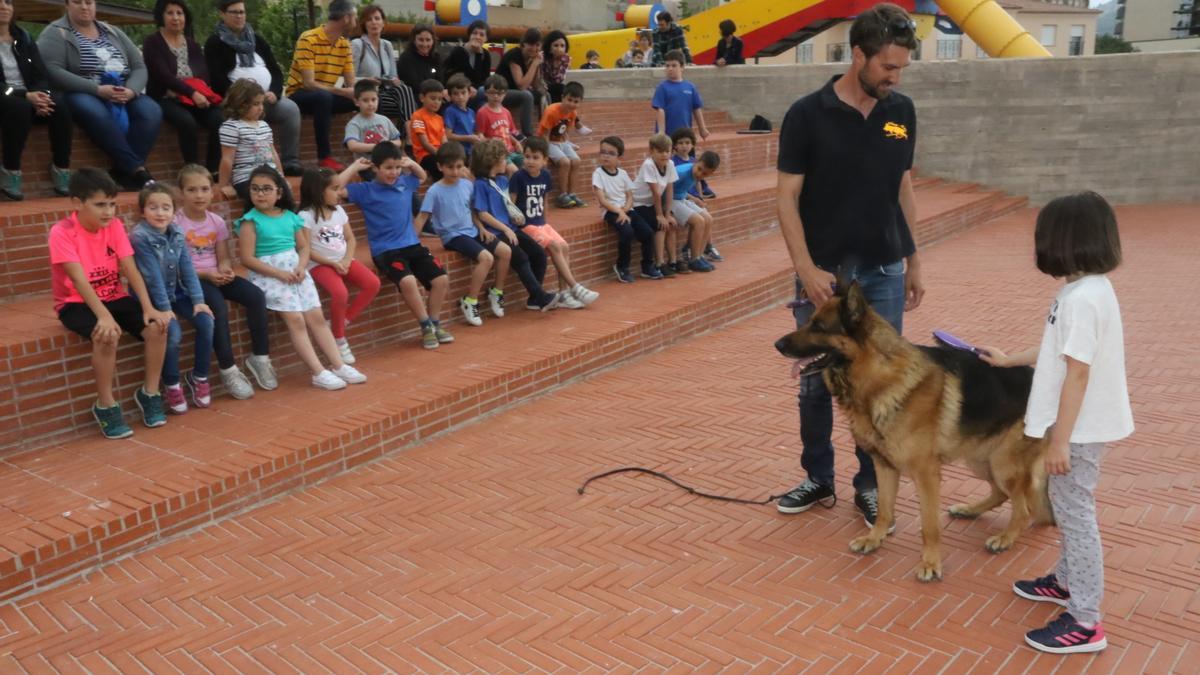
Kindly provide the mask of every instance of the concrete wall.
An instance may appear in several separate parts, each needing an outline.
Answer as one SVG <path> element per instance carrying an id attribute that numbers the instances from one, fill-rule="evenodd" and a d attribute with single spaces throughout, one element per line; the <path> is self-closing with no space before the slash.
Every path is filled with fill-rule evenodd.
<path id="1" fill-rule="evenodd" d="M 998 187 L 1040 203 L 1065 192 L 1093 189 L 1118 202 L 1200 201 L 1200 90 L 1194 75 L 1200 71 L 1200 52 L 1112 55 L 1040 60 L 990 60 L 914 63 L 906 70 L 900 89 L 915 100 L 919 118 L 918 165 L 922 173 Z M 845 70 L 845 64 L 749 66 L 719 70 L 712 67 L 689 68 L 686 77 L 696 83 L 708 107 L 726 110 L 740 119 L 762 114 L 778 126 L 791 103 Z M 660 69 L 571 72 L 571 77 L 585 83 L 589 99 L 649 99 L 661 75 Z"/>

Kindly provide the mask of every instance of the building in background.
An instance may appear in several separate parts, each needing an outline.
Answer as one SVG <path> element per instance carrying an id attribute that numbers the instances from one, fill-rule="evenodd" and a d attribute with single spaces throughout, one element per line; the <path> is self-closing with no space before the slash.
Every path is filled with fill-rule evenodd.
<path id="1" fill-rule="evenodd" d="M 1200 49 L 1200 0 L 1118 0 L 1116 35 L 1133 44 L 1138 51 L 1151 52 L 1182 51 Z"/>

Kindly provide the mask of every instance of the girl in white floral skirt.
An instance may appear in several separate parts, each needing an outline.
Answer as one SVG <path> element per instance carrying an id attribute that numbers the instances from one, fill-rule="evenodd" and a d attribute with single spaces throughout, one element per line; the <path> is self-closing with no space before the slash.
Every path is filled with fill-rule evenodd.
<path id="1" fill-rule="evenodd" d="M 309 257 L 308 236 L 302 220 L 294 211 L 295 207 L 283 177 L 271 167 L 263 165 L 254 169 L 250 176 L 249 194 L 253 208 L 235 222 L 241 261 L 249 271 L 249 279 L 264 292 L 267 308 L 280 313 L 288 329 L 293 345 L 301 359 L 310 369 L 314 387 L 331 390 L 342 389 L 349 383 L 364 383 L 367 377 L 342 360 L 337 344 L 324 318 L 316 288 L 306 269 Z M 327 370 L 322 364 L 309 337 L 310 332 L 333 368 Z"/>

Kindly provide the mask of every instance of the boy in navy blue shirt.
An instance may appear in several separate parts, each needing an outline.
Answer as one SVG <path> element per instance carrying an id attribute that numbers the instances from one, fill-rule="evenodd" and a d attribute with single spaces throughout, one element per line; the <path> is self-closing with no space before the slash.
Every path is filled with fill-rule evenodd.
<path id="1" fill-rule="evenodd" d="M 705 124 L 702 110 L 703 102 L 698 90 L 694 84 L 683 79 L 685 57 L 681 51 L 673 50 L 667 53 L 664 66 L 666 79 L 658 85 L 652 99 L 652 106 L 655 110 L 657 132 L 672 136 L 677 130 L 685 128 L 691 129 L 694 123 L 701 139 L 707 139 L 710 134 Z M 700 194 L 706 198 L 716 197 L 703 183 L 700 187 Z M 694 149 L 690 156 L 694 158 Z"/>
<path id="2" fill-rule="evenodd" d="M 535 136 L 527 138 L 524 145 L 523 166 L 510 179 L 509 190 L 511 198 L 524 215 L 525 223 L 521 230 L 532 239 L 549 254 L 554 263 L 560 279 L 560 306 L 574 309 L 583 308 L 596 300 L 599 294 L 586 288 L 577 282 L 570 269 L 568 243 L 545 219 L 545 198 L 550 189 L 552 181 L 550 173 L 545 167 L 549 152 L 549 142 L 544 138 Z"/>
<path id="3" fill-rule="evenodd" d="M 466 156 L 470 156 L 472 144 L 484 140 L 483 135 L 476 132 L 475 128 L 476 120 L 476 112 L 468 107 L 473 93 L 471 83 L 463 74 L 456 74 L 449 79 L 447 86 L 450 98 L 450 104 L 442 111 L 448 140 L 455 141 L 461 144 Z"/>
<path id="4" fill-rule="evenodd" d="M 443 266 L 419 240 L 413 225 L 412 212 L 414 196 L 426 174 L 419 164 L 407 157 L 393 143 L 380 143 L 373 148 L 370 161 L 360 157 L 338 176 L 339 193 L 350 202 L 358 205 L 364 217 L 372 260 L 379 273 L 395 283 L 406 304 L 420 322 L 423 346 L 428 350 L 454 341 L 453 336 L 441 327 L 438 317 L 448 289 L 448 283 Z M 358 172 L 371 168 L 375 169 L 375 179 L 369 182 L 349 183 Z M 424 303 L 418 285 L 418 281 L 429 293 L 428 308 Z"/>
<path id="5" fill-rule="evenodd" d="M 673 147 L 673 152 L 671 160 L 679 172 L 681 165 L 695 163 L 697 159 L 695 150 L 696 144 L 696 137 L 694 131 L 690 128 L 679 128 L 671 136 Z M 685 196 L 676 190 L 676 200 L 689 199 L 697 204 L 702 208 L 706 209 L 705 198 L 710 199 L 716 196 L 709 191 L 707 195 L 701 196 L 701 186 L 707 189 L 705 180 L 701 177 L 692 183 Z M 712 262 L 720 262 L 725 259 L 712 244 L 710 239 L 703 250 L 703 257 Z M 682 255 L 683 261 L 691 261 L 691 246 L 689 242 L 684 244 Z M 711 170 L 705 175 L 711 175 Z"/>

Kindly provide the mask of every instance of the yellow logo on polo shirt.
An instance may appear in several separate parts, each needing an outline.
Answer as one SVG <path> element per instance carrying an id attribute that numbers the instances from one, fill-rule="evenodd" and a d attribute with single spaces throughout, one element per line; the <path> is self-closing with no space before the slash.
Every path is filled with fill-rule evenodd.
<path id="1" fill-rule="evenodd" d="M 883 131 L 886 137 L 894 139 L 903 140 L 908 139 L 908 133 L 905 125 L 889 121 L 884 124 Z"/>

